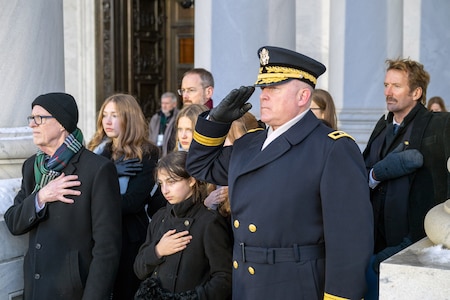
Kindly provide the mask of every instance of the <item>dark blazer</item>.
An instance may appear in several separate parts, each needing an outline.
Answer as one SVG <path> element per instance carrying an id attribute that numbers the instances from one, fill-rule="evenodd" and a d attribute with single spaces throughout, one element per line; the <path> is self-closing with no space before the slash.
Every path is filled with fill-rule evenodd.
<path id="1" fill-rule="evenodd" d="M 119 261 L 121 242 L 121 227 L 120 196 L 116 170 L 112 162 L 98 156 L 83 147 L 70 161 L 63 171 L 66 175 L 75 174 L 81 182 L 81 186 L 73 188 L 82 191 L 80 196 L 65 196 L 74 200 L 74 204 L 67 204 L 59 201 L 46 204 L 43 210 L 36 214 L 35 199 L 36 193 L 32 193 L 35 185 L 34 168 L 35 154 L 23 163 L 21 188 L 14 200 L 14 204 L 5 212 L 4 219 L 9 229 L 13 235 L 29 234 L 29 247 L 24 260 L 24 299 L 59 299 L 63 300 L 74 299 L 109 299 L 116 274 Z"/>
<path id="2" fill-rule="evenodd" d="M 187 169 L 194 177 L 221 185 L 228 185 L 234 238 L 233 265 L 233 299 L 323 299 L 324 293 L 346 298 L 361 299 L 365 289 L 364 273 L 372 250 L 373 228 L 366 173 L 362 156 L 356 143 L 344 134 L 328 135 L 333 131 L 316 118 L 312 112 L 308 112 L 305 116 L 261 151 L 268 132 L 264 130 L 248 133 L 236 141 L 233 146 L 223 147 L 219 141 L 224 140 L 230 125 L 207 121 L 203 114 L 199 117 L 187 161 Z"/>
<path id="3" fill-rule="evenodd" d="M 387 128 L 392 123 L 393 113 L 381 117 L 377 123 L 371 135 L 366 148 L 363 153 L 368 173 L 374 164 L 383 158 L 401 143 L 408 141 L 408 149 L 417 149 L 422 153 L 424 160 L 424 165 L 412 174 L 380 183 L 371 193 L 371 197 L 374 209 L 376 229 L 383 228 L 385 239 L 385 247 L 391 247 L 403 244 L 396 252 L 426 236 L 423 224 L 426 213 L 434 206 L 444 201 L 450 197 L 450 174 L 447 169 L 447 160 L 450 156 L 450 113 L 436 113 L 430 112 L 419 102 L 406 117 L 393 141 L 382 151 Z M 376 243 L 375 253 L 381 250 L 381 246 Z M 380 201 L 384 203 L 384 209 L 379 210 Z M 409 243 L 404 243 L 404 237 L 408 239 Z"/>
<path id="4" fill-rule="evenodd" d="M 215 211 L 208 210 L 201 201 L 193 204 L 192 197 L 182 202 L 174 205 L 169 204 L 157 212 L 152 219 L 149 226 L 146 241 L 142 246 L 135 260 L 134 269 L 138 277 L 142 279 L 150 276 L 161 279 L 162 287 L 172 292 L 177 293 L 195 290 L 200 300 L 213 299 L 229 299 L 231 292 L 231 260 L 232 244 L 229 230 L 224 218 Z M 192 237 L 191 241 L 183 251 L 161 258 L 156 257 L 155 246 L 166 232 L 172 229 L 179 231 L 188 230 Z"/>

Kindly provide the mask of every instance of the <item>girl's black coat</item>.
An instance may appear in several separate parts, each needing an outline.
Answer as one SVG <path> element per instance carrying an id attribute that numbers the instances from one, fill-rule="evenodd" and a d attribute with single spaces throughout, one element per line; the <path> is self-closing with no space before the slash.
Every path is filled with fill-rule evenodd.
<path id="1" fill-rule="evenodd" d="M 154 215 L 148 229 L 146 241 L 139 250 L 134 266 L 135 272 L 141 280 L 151 276 L 159 278 L 163 288 L 167 289 L 172 292 L 177 293 L 193 290 L 197 292 L 199 299 L 228 299 L 231 294 L 232 243 L 229 229 L 225 219 L 215 211 L 208 210 L 201 202 L 195 203 L 194 204 L 191 198 L 173 206 L 169 204 Z M 159 259 L 155 253 L 155 247 L 162 235 L 172 228 L 178 231 L 188 230 L 193 239 L 185 250 Z"/>

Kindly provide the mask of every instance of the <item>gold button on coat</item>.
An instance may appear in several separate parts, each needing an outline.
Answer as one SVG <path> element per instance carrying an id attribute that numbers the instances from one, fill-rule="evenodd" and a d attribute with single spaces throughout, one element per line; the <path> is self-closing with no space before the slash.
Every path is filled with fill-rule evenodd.
<path id="1" fill-rule="evenodd" d="M 239 266 L 237 261 L 235 261 L 237 260 L 233 261 L 233 266 L 236 270 L 238 267 Z"/>
<path id="2" fill-rule="evenodd" d="M 253 233 L 257 231 L 257 229 L 256 225 L 252 224 L 251 223 L 248 227 L 250 232 L 254 232 Z"/>
<path id="3" fill-rule="evenodd" d="M 239 222 L 238 220 L 234 220 L 234 226 L 235 228 L 239 228 L 240 223 Z"/>
<path id="4" fill-rule="evenodd" d="M 248 272 L 252 275 L 254 275 L 255 271 L 253 267 L 248 267 Z"/>

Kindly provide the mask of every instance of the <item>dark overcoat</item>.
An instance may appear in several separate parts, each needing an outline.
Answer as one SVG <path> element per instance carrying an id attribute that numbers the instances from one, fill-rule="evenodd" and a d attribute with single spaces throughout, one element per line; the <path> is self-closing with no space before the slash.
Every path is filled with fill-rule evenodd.
<path id="1" fill-rule="evenodd" d="M 146 241 L 142 246 L 136 258 L 134 266 L 135 273 L 142 280 L 150 276 L 160 279 L 163 288 L 175 293 L 190 291 L 195 291 L 200 300 L 213 299 L 229 299 L 231 292 L 231 275 L 232 271 L 231 262 L 232 245 L 229 227 L 224 218 L 215 211 L 207 209 L 202 202 L 192 203 L 192 197 L 182 202 L 174 205 L 169 204 L 154 214 L 149 226 Z M 160 258 L 156 257 L 155 247 L 163 235 L 171 229 L 176 229 L 177 232 L 187 230 L 192 237 L 191 241 L 184 250 L 171 255 Z"/>
<path id="2" fill-rule="evenodd" d="M 331 295 L 344 298 L 361 299 L 365 289 L 364 273 L 372 250 L 373 227 L 366 173 L 361 153 L 355 142 L 344 133 L 335 133 L 316 118 L 312 112 L 308 112 L 303 118 L 274 140 L 261 152 L 261 148 L 267 136 L 267 131 L 263 130 L 246 134 L 229 147 L 221 147 L 230 125 L 207 121 L 202 114 L 198 120 L 187 160 L 187 169 L 194 177 L 221 185 L 228 185 L 234 237 L 233 266 L 233 299 L 324 299 Z"/>
<path id="3" fill-rule="evenodd" d="M 130 176 L 128 182 L 126 190 L 122 195 L 121 200 L 122 222 L 122 249 L 119 267 L 114 289 L 114 299 L 132 299 L 139 286 L 140 281 L 134 273 L 133 267 L 134 261 L 140 247 L 145 241 L 149 220 L 144 206 L 152 201 L 150 194 L 155 183 L 154 174 L 154 170 L 159 158 L 159 151 L 157 147 L 152 147 L 152 152 L 143 154 L 142 165 L 142 170 L 138 172 L 134 176 Z M 105 148 L 101 155 L 111 160 L 111 144 L 108 144 Z M 166 200 L 160 207 L 165 206 Z"/>
<path id="4" fill-rule="evenodd" d="M 400 144 L 407 142 L 407 149 L 417 149 L 423 156 L 423 166 L 411 174 L 398 178 L 382 182 L 371 192 L 371 196 L 373 204 L 376 229 L 383 228 L 385 247 L 393 247 L 402 244 L 396 251 L 400 250 L 424 237 L 425 233 L 423 224 L 426 213 L 434 206 L 450 198 L 450 174 L 447 169 L 447 161 L 450 156 L 450 113 L 436 113 L 430 112 L 419 102 L 406 117 L 392 141 L 383 147 L 388 126 L 392 121 L 393 113 L 381 117 L 377 123 L 370 137 L 367 145 L 363 153 L 368 173 L 374 164 L 383 158 Z M 375 254 L 384 248 L 376 242 Z M 385 209 L 379 209 L 380 204 Z M 377 203 L 383 200 L 383 204 Z M 409 242 L 405 243 L 405 237 Z"/>
<path id="5" fill-rule="evenodd" d="M 68 204 L 58 201 L 46 204 L 43 210 L 36 214 L 35 201 L 36 193 L 32 193 L 35 185 L 34 170 L 35 154 L 23 163 L 21 188 L 14 200 L 14 204 L 6 212 L 4 216 L 8 228 L 14 236 L 29 233 L 29 247 L 24 259 L 24 299 L 42 300 L 55 299 L 65 300 L 76 299 L 109 299 L 116 274 L 119 261 L 121 242 L 121 224 L 120 195 L 116 169 L 113 163 L 91 152 L 83 147 L 69 162 L 62 172 L 67 175 L 76 174 L 81 182 L 81 186 L 72 188 L 81 191 L 81 196 L 65 196 L 74 200 L 74 204 Z"/>

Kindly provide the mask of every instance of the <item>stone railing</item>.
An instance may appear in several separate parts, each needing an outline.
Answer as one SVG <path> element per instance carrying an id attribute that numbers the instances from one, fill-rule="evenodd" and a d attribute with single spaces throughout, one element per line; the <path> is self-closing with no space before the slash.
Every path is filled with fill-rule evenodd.
<path id="1" fill-rule="evenodd" d="M 33 143 L 31 130 L 27 127 L 20 127 L 16 128 L 0 128 L 0 299 L 6 299 L 17 300 L 22 299 L 23 281 L 23 258 L 28 246 L 28 235 L 17 236 L 13 236 L 6 227 L 3 216 L 5 212 L 13 203 L 14 197 L 20 188 L 21 180 L 21 168 L 24 160 L 36 152 L 36 148 Z"/>

